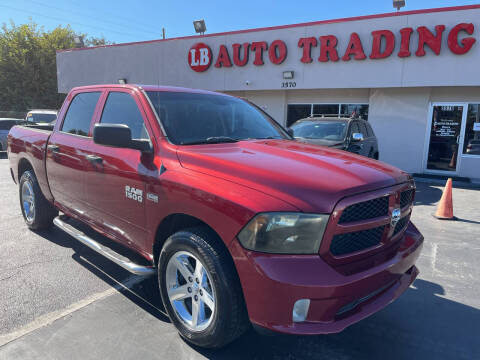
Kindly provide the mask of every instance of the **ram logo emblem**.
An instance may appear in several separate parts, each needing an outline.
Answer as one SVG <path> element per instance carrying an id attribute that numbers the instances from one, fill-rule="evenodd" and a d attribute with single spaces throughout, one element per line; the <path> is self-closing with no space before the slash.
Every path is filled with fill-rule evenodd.
<path id="1" fill-rule="evenodd" d="M 397 208 L 392 211 L 391 220 L 391 225 L 393 228 L 397 224 L 401 217 L 401 210 L 398 208 Z"/>
<path id="2" fill-rule="evenodd" d="M 127 185 L 126 187 L 125 185 L 125 192 L 127 199 L 131 199 L 137 201 L 141 203 L 143 202 L 143 191 L 139 189 L 134 188 Z"/>

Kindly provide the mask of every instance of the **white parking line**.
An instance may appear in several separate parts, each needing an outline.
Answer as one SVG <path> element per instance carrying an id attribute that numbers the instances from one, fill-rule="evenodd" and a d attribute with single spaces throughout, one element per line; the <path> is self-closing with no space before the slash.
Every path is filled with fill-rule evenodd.
<path id="1" fill-rule="evenodd" d="M 116 293 L 122 290 L 128 290 L 136 284 L 146 279 L 145 277 L 130 275 L 125 281 L 121 283 L 116 280 L 117 284 L 113 287 L 105 291 L 91 295 L 77 302 L 72 304 L 66 308 L 43 315 L 23 327 L 8 334 L 0 335 L 0 347 L 27 334 L 40 328 L 48 325 L 59 319 L 68 315 L 96 301 L 103 299 Z"/>

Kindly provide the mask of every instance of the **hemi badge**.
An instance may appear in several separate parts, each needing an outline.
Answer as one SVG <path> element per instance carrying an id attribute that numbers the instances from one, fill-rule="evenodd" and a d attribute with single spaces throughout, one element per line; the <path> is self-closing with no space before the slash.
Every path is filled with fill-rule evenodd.
<path id="1" fill-rule="evenodd" d="M 158 203 L 158 195 L 151 193 L 147 193 L 147 199 L 156 203 Z"/>

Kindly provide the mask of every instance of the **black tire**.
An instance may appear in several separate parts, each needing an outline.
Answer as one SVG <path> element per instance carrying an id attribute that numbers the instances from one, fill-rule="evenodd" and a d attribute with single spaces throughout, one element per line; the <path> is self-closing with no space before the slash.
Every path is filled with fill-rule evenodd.
<path id="1" fill-rule="evenodd" d="M 206 348 L 220 348 L 233 341 L 245 332 L 250 326 L 242 291 L 236 270 L 228 251 L 216 234 L 207 228 L 197 227 L 180 231 L 174 234 L 167 239 L 159 256 L 158 265 L 158 277 L 160 291 L 163 303 L 172 322 L 182 337 L 192 344 Z M 188 329 L 178 316 L 172 306 L 168 296 L 166 274 L 168 262 L 173 255 L 181 250 L 192 254 L 199 259 L 208 272 L 211 279 L 215 296 L 215 310 L 212 315 L 211 323 L 204 330 L 196 332 Z"/>
<path id="2" fill-rule="evenodd" d="M 373 160 L 374 156 L 373 152 L 374 152 L 373 148 L 371 148 L 368 155 L 368 158 L 372 158 Z"/>
<path id="3" fill-rule="evenodd" d="M 33 171 L 27 170 L 21 176 L 19 184 L 19 195 L 20 205 L 24 219 L 28 227 L 33 230 L 38 230 L 47 229 L 51 227 L 53 223 L 53 219 L 58 215 L 58 211 L 54 207 L 44 196 L 39 186 L 35 175 Z M 27 218 L 26 211 L 23 203 L 22 194 L 22 190 L 25 183 L 29 183 L 33 191 L 34 213 L 32 218 Z"/>
<path id="4" fill-rule="evenodd" d="M 379 154 L 377 151 L 374 155 L 374 159 L 377 160 L 379 160 Z"/>

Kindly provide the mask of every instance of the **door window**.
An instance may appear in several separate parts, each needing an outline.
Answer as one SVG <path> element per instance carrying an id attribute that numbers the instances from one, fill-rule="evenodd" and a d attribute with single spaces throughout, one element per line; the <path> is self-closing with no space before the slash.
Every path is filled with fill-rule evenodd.
<path id="1" fill-rule="evenodd" d="M 123 92 L 110 92 L 107 99 L 101 118 L 101 123 L 116 124 L 122 124 L 126 125 L 131 129 L 132 139 L 149 139 L 149 137 L 144 122 L 143 118 L 137 105 L 134 99 L 130 94 Z"/>
<path id="2" fill-rule="evenodd" d="M 2 120 L 4 121 L 0 121 L 0 130 L 10 130 L 15 124 L 16 126 L 16 122 L 11 120 Z"/>
<path id="3" fill-rule="evenodd" d="M 361 122 L 358 123 L 358 124 L 360 132 L 361 134 L 362 132 L 363 136 L 365 139 L 369 137 L 367 129 L 365 124 Z"/>
<path id="4" fill-rule="evenodd" d="M 472 155 L 480 155 L 480 104 L 469 104 L 468 108 L 463 147 L 463 154 Z"/>
<path id="5" fill-rule="evenodd" d="M 455 171 L 457 162 L 458 148 L 460 137 L 463 110 L 463 106 L 443 105 L 433 106 L 428 156 L 427 165 L 427 169 L 446 171 Z"/>
<path id="6" fill-rule="evenodd" d="M 61 131 L 72 134 L 84 136 L 88 136 L 91 122 L 98 100 L 100 96 L 100 92 L 87 92 L 85 93 L 81 93 L 76 95 L 71 102 L 62 125 Z"/>
<path id="7" fill-rule="evenodd" d="M 365 123 L 365 125 L 366 125 L 369 137 L 374 137 L 375 135 L 371 126 L 369 123 Z"/>
<path id="8" fill-rule="evenodd" d="M 353 133 L 359 133 L 360 131 L 358 127 L 358 125 L 356 121 L 352 122 L 350 127 L 350 131 L 349 135 L 352 136 Z"/>

